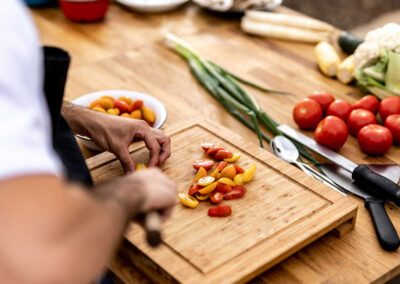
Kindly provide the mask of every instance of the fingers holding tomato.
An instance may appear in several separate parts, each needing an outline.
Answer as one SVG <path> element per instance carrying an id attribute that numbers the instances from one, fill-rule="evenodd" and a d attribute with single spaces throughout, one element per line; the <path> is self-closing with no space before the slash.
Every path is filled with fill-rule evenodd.
<path id="1" fill-rule="evenodd" d="M 347 139 L 348 135 L 348 128 L 345 122 L 341 119 L 335 116 L 328 116 L 320 122 L 315 130 L 314 135 L 315 139 L 318 143 L 327 147 L 335 151 L 339 149 L 343 146 Z"/>

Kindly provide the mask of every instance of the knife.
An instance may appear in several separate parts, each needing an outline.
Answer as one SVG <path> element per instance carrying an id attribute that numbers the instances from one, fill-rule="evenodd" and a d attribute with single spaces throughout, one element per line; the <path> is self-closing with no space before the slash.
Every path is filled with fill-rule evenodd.
<path id="1" fill-rule="evenodd" d="M 324 157 L 352 174 L 352 179 L 362 188 L 367 191 L 372 195 L 378 196 L 392 201 L 398 206 L 400 206 L 400 188 L 397 184 L 383 176 L 374 172 L 364 165 L 358 165 L 324 146 L 320 145 L 314 140 L 286 125 L 281 125 L 277 128 L 287 136 L 293 139 Z"/>
<path id="2" fill-rule="evenodd" d="M 371 216 L 378 240 L 382 248 L 388 251 L 395 251 L 400 245 L 400 239 L 385 209 L 383 200 L 375 197 L 368 193 L 355 183 L 352 180 L 351 174 L 345 170 L 335 165 L 326 164 L 321 166 L 322 171 L 335 183 L 349 192 L 363 199 L 366 208 L 369 212 Z"/>

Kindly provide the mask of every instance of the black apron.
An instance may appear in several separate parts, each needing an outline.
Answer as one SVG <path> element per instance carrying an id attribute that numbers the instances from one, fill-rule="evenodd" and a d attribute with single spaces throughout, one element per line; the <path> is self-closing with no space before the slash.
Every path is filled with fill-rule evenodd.
<path id="1" fill-rule="evenodd" d="M 64 90 L 69 65 L 70 61 L 70 57 L 68 53 L 58 48 L 52 47 L 44 47 L 44 91 L 46 98 L 51 119 L 52 129 L 52 138 L 53 146 L 64 166 L 68 180 L 74 182 L 79 182 L 85 185 L 92 185 L 92 180 L 88 169 L 84 159 L 71 129 L 61 113 L 61 107 L 63 102 Z"/>

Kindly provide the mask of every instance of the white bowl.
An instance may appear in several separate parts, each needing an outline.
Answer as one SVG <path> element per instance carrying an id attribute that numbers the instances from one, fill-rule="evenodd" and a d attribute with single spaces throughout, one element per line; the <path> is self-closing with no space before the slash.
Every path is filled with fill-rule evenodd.
<path id="1" fill-rule="evenodd" d="M 167 118 L 167 112 L 165 106 L 158 100 L 152 96 L 137 92 L 133 91 L 121 90 L 108 90 L 104 91 L 100 91 L 84 95 L 70 102 L 80 106 L 87 107 L 95 100 L 100 98 L 105 95 L 110 96 L 116 99 L 122 96 L 128 97 L 134 100 L 138 99 L 142 100 L 144 105 L 152 109 L 156 116 L 156 119 L 153 125 L 153 128 L 161 128 L 165 122 Z M 90 138 L 86 137 L 76 134 L 82 144 L 88 148 L 97 151 L 104 151 L 100 147 L 95 144 Z"/>
<path id="2" fill-rule="evenodd" d="M 116 1 L 130 9 L 135 11 L 147 13 L 157 13 L 170 11 L 189 1 L 190 0 L 116 0 Z"/>

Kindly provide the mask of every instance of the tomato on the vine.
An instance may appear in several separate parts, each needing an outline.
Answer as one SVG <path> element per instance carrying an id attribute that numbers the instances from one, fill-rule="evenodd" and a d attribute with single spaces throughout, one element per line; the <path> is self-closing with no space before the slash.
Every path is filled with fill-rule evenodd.
<path id="1" fill-rule="evenodd" d="M 314 135 L 316 141 L 321 144 L 335 151 L 339 149 L 346 142 L 348 135 L 348 130 L 347 126 L 343 120 L 335 116 L 328 116 L 320 122 L 315 130 Z"/>
<path id="2" fill-rule="evenodd" d="M 333 96 L 329 93 L 325 91 L 319 90 L 317 91 L 315 91 L 308 96 L 309 99 L 313 99 L 314 100 L 320 105 L 323 112 L 324 113 L 326 113 L 326 111 L 331 103 L 335 100 Z"/>
<path id="3" fill-rule="evenodd" d="M 352 107 L 350 103 L 344 100 L 337 99 L 329 105 L 329 106 L 326 113 L 327 116 L 335 116 L 340 118 L 344 121 L 347 121 L 347 118 L 350 113 L 352 109 Z"/>
<path id="4" fill-rule="evenodd" d="M 293 110 L 293 117 L 297 125 L 302 129 L 314 129 L 318 123 L 322 118 L 322 110 L 320 105 L 315 100 L 306 98 L 296 104 Z"/>
<path id="5" fill-rule="evenodd" d="M 394 144 L 400 144 L 400 114 L 392 114 L 387 117 L 385 121 L 385 127 L 387 127 L 392 133 L 394 141 Z"/>
<path id="6" fill-rule="evenodd" d="M 376 118 L 374 114 L 370 111 L 365 109 L 356 109 L 352 110 L 348 117 L 347 122 L 348 127 L 349 131 L 350 134 L 356 137 L 360 129 L 365 126 L 371 124 L 376 124 Z"/>
<path id="7" fill-rule="evenodd" d="M 375 96 L 371 95 L 367 95 L 357 101 L 353 104 L 353 109 L 363 109 L 371 111 L 372 113 L 376 115 L 378 111 L 379 106 L 379 102 L 377 98 Z"/>
<path id="8" fill-rule="evenodd" d="M 368 154 L 373 155 L 382 155 L 386 153 L 390 148 L 393 142 L 393 136 L 390 130 L 383 126 L 375 124 L 371 124 L 363 127 L 359 132 L 357 138 L 360 147 L 362 151 Z"/>

